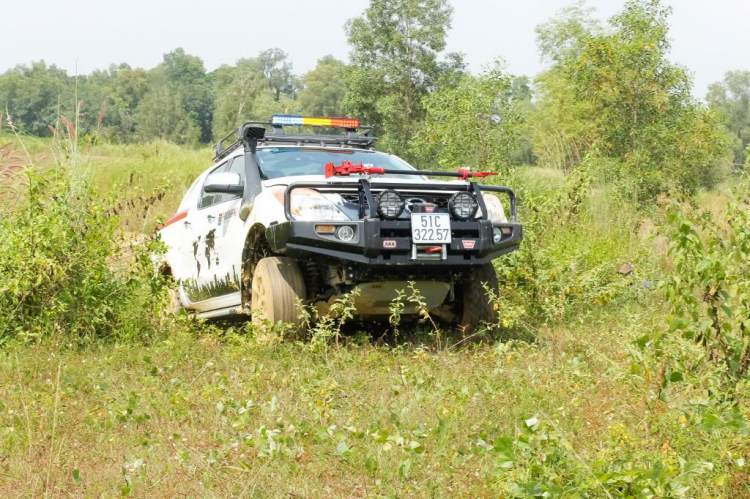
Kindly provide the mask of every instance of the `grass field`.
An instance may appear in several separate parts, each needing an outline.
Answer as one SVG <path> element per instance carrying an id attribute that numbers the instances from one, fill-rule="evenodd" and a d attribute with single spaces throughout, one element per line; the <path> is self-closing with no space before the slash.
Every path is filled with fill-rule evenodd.
<path id="1" fill-rule="evenodd" d="M 514 276 L 505 273 L 508 287 L 498 306 L 501 327 L 482 337 L 468 340 L 456 331 L 435 331 L 428 323 L 402 325 L 397 336 L 385 323 L 347 325 L 341 343 L 276 341 L 241 323 L 197 323 L 181 316 L 163 321 L 163 330 L 144 341 L 110 340 L 79 345 L 55 333 L 37 342 L 8 341 L 0 350 L 0 496 L 118 497 L 750 497 L 750 481 L 744 464 L 750 453 L 744 417 L 748 415 L 747 397 L 736 400 L 731 417 L 717 411 L 711 426 L 706 384 L 664 385 L 664 375 L 637 351 L 635 340 L 666 328 L 668 311 L 654 280 L 672 264 L 647 215 L 614 202 L 606 185 L 594 185 L 572 224 L 562 219 L 526 236 L 535 249 L 512 272 L 525 275 L 534 265 L 537 281 L 513 291 Z M 36 163 L 51 168 L 61 155 L 116 207 L 123 231 L 148 233 L 173 212 L 184 190 L 210 161 L 210 150 L 182 149 L 168 144 L 105 146 L 70 153 L 30 139 L 23 144 Z M 532 199 L 564 189 L 567 181 L 561 171 L 528 167 L 516 177 L 520 191 Z M 725 191 L 699 195 L 699 204 L 720 214 L 726 202 Z M 534 316 L 516 295 L 537 295 Z M 617 270 L 629 262 L 637 269 L 629 276 Z"/>
<path id="2" fill-rule="evenodd" d="M 616 427 L 624 428 L 643 446 L 661 448 L 663 441 L 642 425 L 650 387 L 627 381 L 629 365 L 619 346 L 634 337 L 642 312 L 634 309 L 624 314 L 630 320 L 613 322 L 607 311 L 581 318 L 588 325 L 534 330 L 534 343 L 464 346 L 436 351 L 429 341 L 386 346 L 367 342 L 313 352 L 306 344 L 260 344 L 244 336 L 223 337 L 184 331 L 149 346 L 105 346 L 82 351 L 51 343 L 2 351 L 0 364 L 3 440 L 2 495 L 57 493 L 66 495 L 115 496 L 127 490 L 140 497 L 195 496 L 306 497 L 421 496 L 444 497 L 496 496 L 498 455 L 491 447 L 502 437 L 515 437 L 531 417 L 551 422 L 583 462 L 594 460 Z"/>

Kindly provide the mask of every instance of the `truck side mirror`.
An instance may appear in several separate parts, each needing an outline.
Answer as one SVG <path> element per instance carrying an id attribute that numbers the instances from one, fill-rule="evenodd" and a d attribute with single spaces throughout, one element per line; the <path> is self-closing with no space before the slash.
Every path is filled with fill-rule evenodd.
<path id="1" fill-rule="evenodd" d="M 241 195 L 244 190 L 244 186 L 238 173 L 230 172 L 220 172 L 208 176 L 204 186 L 204 191 L 207 193 L 223 193 L 228 194 Z"/>

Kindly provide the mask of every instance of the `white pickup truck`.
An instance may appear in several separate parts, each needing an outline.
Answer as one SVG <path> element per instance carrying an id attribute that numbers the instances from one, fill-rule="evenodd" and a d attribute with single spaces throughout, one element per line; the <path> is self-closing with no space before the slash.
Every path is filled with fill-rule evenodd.
<path id="1" fill-rule="evenodd" d="M 490 174 L 430 172 L 418 171 L 397 156 L 373 150 L 376 139 L 354 119 L 315 118 L 276 115 L 268 122 L 247 122 L 217 144 L 215 163 L 195 180 L 175 213 L 158 232 L 168 248 L 162 267 L 177 281 L 180 306 L 202 318 L 251 313 L 254 321 L 300 323 L 300 305 L 324 308 L 339 296 L 357 289 L 355 304 L 358 315 L 388 315 L 390 301 L 412 281 L 432 311 L 470 330 L 492 317 L 493 311 L 484 288 L 497 289 L 497 278 L 490 261 L 519 247 L 523 230 L 516 217 L 515 194 L 507 187 L 478 185 L 471 178 Z M 501 201 L 492 192 L 508 195 L 511 219 L 507 219 Z M 289 133 L 290 128 L 306 132 L 312 126 L 330 133 Z M 449 175 L 460 180 L 427 180 L 432 175 Z M 405 314 L 418 312 L 407 304 Z"/>

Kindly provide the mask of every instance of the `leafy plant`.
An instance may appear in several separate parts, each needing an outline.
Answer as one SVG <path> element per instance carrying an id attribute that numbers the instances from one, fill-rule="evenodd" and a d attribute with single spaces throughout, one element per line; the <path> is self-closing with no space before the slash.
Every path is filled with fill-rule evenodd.
<path id="1" fill-rule="evenodd" d="M 318 317 L 311 330 L 310 348 L 314 350 L 322 349 L 326 349 L 329 343 L 333 340 L 338 347 L 341 334 L 341 330 L 344 324 L 353 318 L 356 311 L 355 301 L 360 291 L 355 289 L 351 292 L 336 298 L 326 314 Z"/>
<path id="2" fill-rule="evenodd" d="M 666 231 L 671 238 L 669 251 L 675 269 L 667 277 L 663 285 L 673 313 L 669 331 L 702 345 L 708 353 L 708 359 L 722 365 L 726 379 L 734 383 L 747 376 L 750 365 L 750 255 L 750 184 L 746 176 L 735 190 L 735 196 L 719 220 L 709 213 L 691 209 L 685 204 L 673 205 Z"/>
<path id="3" fill-rule="evenodd" d="M 163 301 L 164 279 L 156 273 L 150 255 L 161 251 L 160 243 L 128 244 L 118 234 L 117 221 L 104 203 L 98 201 L 86 185 L 78 182 L 64 164 L 52 169 L 26 168 L 25 192 L 20 207 L 0 222 L 0 310 L 0 341 L 17 338 L 27 341 L 53 336 L 61 336 L 79 341 L 117 337 L 146 337 L 153 333 Z"/>
<path id="4" fill-rule="evenodd" d="M 413 148 L 419 152 L 421 161 L 426 164 L 436 161 L 443 167 L 451 168 L 470 166 L 483 170 L 504 171 L 513 163 L 513 154 L 519 147 L 523 119 L 510 93 L 512 80 L 497 61 L 494 66 L 478 77 L 467 75 L 460 76 L 455 85 L 443 87 L 423 98 L 426 114 L 424 124 L 414 142 Z"/>

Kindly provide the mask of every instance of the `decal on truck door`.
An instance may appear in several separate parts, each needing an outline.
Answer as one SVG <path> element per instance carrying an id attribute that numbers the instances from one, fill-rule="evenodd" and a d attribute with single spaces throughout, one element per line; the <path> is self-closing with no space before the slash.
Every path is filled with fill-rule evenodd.
<path id="1" fill-rule="evenodd" d="M 211 269 L 212 254 L 215 250 L 215 235 L 216 229 L 212 229 L 206 234 L 205 245 L 205 256 L 207 261 L 208 269 Z"/>
<path id="2" fill-rule="evenodd" d="M 194 303 L 240 291 L 240 280 L 235 268 L 233 265 L 231 275 L 229 272 L 221 279 L 216 276 L 209 282 L 198 285 L 192 280 L 184 285 L 184 289 L 190 301 Z"/>

